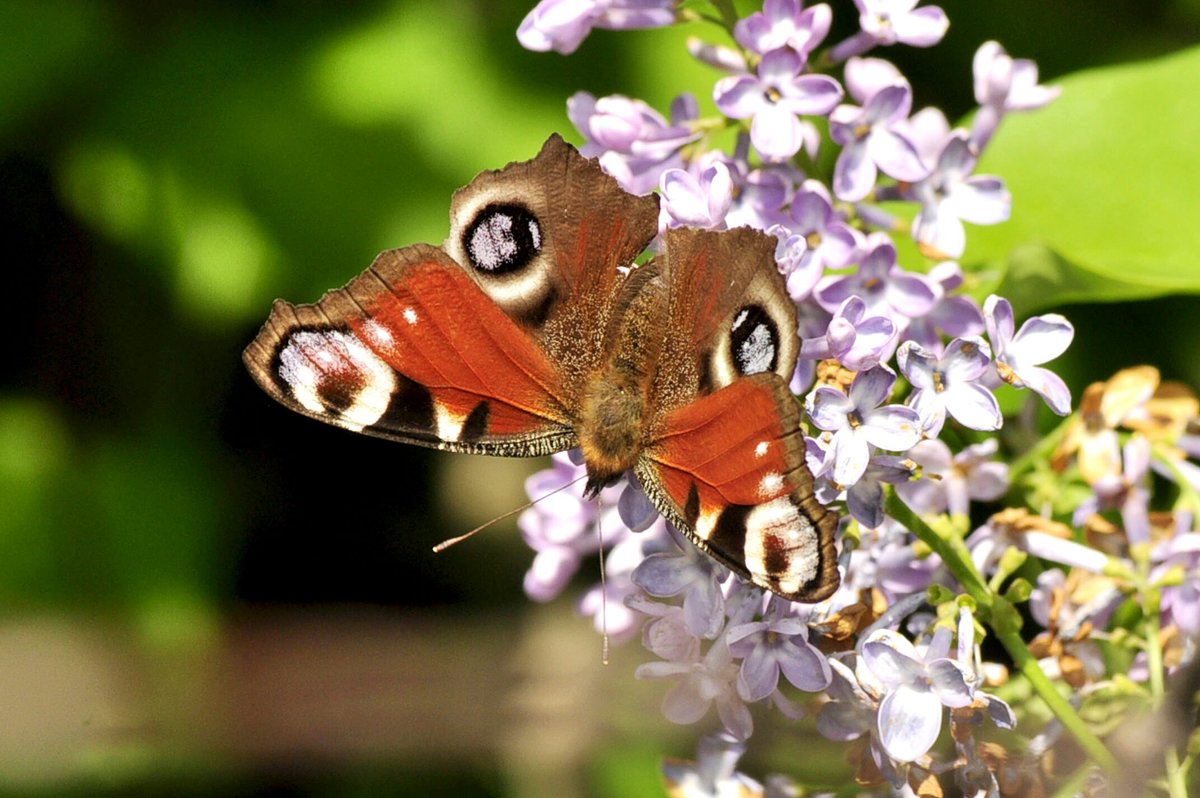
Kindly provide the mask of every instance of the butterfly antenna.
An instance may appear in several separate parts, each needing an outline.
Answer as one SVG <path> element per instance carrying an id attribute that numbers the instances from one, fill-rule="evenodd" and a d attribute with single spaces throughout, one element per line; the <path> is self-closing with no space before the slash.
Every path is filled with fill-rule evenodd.
<path id="1" fill-rule="evenodd" d="M 599 547 L 599 562 L 601 593 L 601 609 L 600 607 L 602 634 L 602 664 L 608 665 L 610 661 L 609 656 L 609 637 L 607 629 L 607 600 L 605 554 L 602 529 L 603 508 L 601 497 L 597 493 L 597 516 L 596 525 Z"/>
<path id="2" fill-rule="evenodd" d="M 435 545 L 432 549 L 435 553 L 439 553 L 452 546 L 464 541 L 496 523 L 532 507 L 538 502 L 576 484 L 588 476 L 584 474 L 579 477 L 543 495 L 531 500 L 520 506 L 504 513 L 486 522 L 464 534 L 445 540 Z"/>

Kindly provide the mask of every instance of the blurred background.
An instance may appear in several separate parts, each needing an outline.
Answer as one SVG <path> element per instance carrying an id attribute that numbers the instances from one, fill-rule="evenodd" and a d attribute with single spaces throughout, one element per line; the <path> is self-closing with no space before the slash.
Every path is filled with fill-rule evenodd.
<path id="1" fill-rule="evenodd" d="M 666 686 L 633 680 L 639 647 L 618 649 L 610 666 L 601 665 L 600 638 L 572 610 L 574 593 L 543 607 L 524 599 L 520 580 L 531 558 L 511 521 L 436 557 L 430 546 L 523 502 L 522 482 L 540 463 L 445 455 L 364 438 L 310 421 L 273 404 L 247 377 L 239 358 L 276 296 L 307 302 L 358 274 L 381 249 L 445 238 L 450 193 L 483 169 L 531 157 L 552 130 L 579 142 L 565 115 L 565 99 L 576 90 L 637 96 L 662 110 L 683 89 L 695 92 L 709 112 L 714 73 L 689 61 L 682 43 L 705 28 L 593 34 L 573 57 L 525 52 L 514 32 L 534 0 L 393 0 L 389 2 L 81 2 L 0 2 L 0 222 L 12 323 L 0 385 L 0 794 L 7 795 L 654 796 L 661 756 L 690 756 L 700 729 L 671 727 L 656 710 Z M 1157 57 L 1200 41 L 1200 2 L 1153 0 L 976 3 L 952 0 L 950 35 L 936 49 L 885 52 L 913 79 L 919 105 L 938 104 L 953 120 L 972 109 L 970 57 L 987 38 L 1040 63 L 1044 83 L 1080 69 Z M 1077 326 L 1077 345 L 1055 365 L 1075 391 L 1127 364 L 1154 362 L 1169 377 L 1200 385 L 1196 299 L 1164 288 L 1145 301 L 1104 304 L 1043 292 L 1016 312 L 1063 311 Z M 837 785 L 846 777 L 840 749 L 796 744 L 763 718 L 752 770 L 781 769 Z M 855 23 L 849 1 L 834 0 L 835 19 L 844 35 Z M 1125 168 L 1120 151 L 1090 166 L 1101 173 Z M 577 588 L 597 578 L 588 566 Z"/>

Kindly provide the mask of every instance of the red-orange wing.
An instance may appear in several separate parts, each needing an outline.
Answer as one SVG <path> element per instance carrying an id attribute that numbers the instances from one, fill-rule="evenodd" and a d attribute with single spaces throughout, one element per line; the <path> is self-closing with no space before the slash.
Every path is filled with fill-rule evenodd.
<path id="1" fill-rule="evenodd" d="M 406 442 L 451 450 L 514 455 L 544 454 L 574 446 L 573 418 L 562 396 L 561 376 L 538 342 L 490 299 L 461 267 L 440 250 L 425 244 L 382 253 L 370 268 L 344 288 L 329 292 L 317 304 L 296 306 L 280 300 L 244 358 L 254 379 L 273 397 L 298 412 L 346 428 Z"/>
<path id="2" fill-rule="evenodd" d="M 644 488 L 661 511 L 702 550 L 755 584 L 796 601 L 816 602 L 830 595 L 839 585 L 834 537 L 838 519 L 814 498 L 812 478 L 804 462 L 805 448 L 795 401 L 779 377 L 770 372 L 743 378 L 670 412 L 661 422 L 662 433 L 646 450 L 637 471 Z"/>

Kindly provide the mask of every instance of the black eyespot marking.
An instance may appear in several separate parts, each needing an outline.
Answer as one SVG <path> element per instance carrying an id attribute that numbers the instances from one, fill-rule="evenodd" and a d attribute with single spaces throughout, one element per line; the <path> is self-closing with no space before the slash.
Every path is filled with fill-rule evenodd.
<path id="1" fill-rule="evenodd" d="M 539 222 L 532 212 L 525 206 L 513 203 L 489 204 L 479 211 L 463 235 L 462 245 L 472 265 L 487 274 L 498 275 L 518 271 L 536 257 L 541 250 L 543 241 Z"/>
<path id="2" fill-rule="evenodd" d="M 733 320 L 731 330 L 731 353 L 736 370 L 743 376 L 772 371 L 777 368 L 780 339 L 777 327 L 764 308 L 758 305 L 747 305 L 739 310 Z"/>

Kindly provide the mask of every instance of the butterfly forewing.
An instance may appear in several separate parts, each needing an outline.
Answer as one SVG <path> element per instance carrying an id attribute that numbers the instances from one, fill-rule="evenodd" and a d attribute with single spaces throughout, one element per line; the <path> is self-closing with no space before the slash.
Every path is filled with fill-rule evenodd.
<path id="1" fill-rule="evenodd" d="M 295 410 L 339 426 L 407 442 L 453 450 L 502 454 L 546 454 L 572 446 L 574 430 L 560 391 L 558 371 L 535 340 L 509 317 L 444 253 L 425 244 L 382 253 L 367 271 L 344 288 L 331 292 L 315 305 L 295 306 L 280 301 L 245 357 L 251 372 L 268 392 Z"/>

